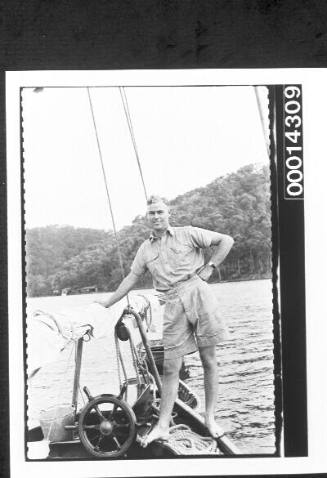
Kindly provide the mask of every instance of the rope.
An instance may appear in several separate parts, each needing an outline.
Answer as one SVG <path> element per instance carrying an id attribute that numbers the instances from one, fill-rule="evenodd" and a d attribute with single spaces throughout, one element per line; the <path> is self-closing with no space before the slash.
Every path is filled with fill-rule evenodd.
<path id="1" fill-rule="evenodd" d="M 108 183 L 105 171 L 100 143 L 94 114 L 94 110 L 89 88 L 87 86 L 87 90 L 89 102 L 92 118 L 95 134 L 98 150 L 100 163 L 104 181 L 106 192 L 110 213 L 116 242 L 120 268 L 122 277 L 123 280 L 125 277 L 124 269 L 121 251 L 118 238 L 117 230 L 114 217 L 113 211 L 112 204 L 109 192 Z M 129 298 L 127 293 L 127 301 L 129 306 Z"/>
<path id="2" fill-rule="evenodd" d="M 93 105 L 89 87 L 87 87 L 87 91 L 94 129 L 103 178 L 105 186 L 108 203 L 115 237 L 122 279 L 125 277 L 123 261 L 114 216 L 110 194 L 109 193 L 108 182 L 105 171 L 101 147 L 95 118 Z M 148 197 L 136 141 L 126 93 L 124 87 L 119 87 L 119 90 L 132 142 L 134 149 L 145 196 L 147 201 Z M 116 335 L 115 336 L 116 354 L 118 373 L 119 384 L 122 385 L 120 368 L 121 366 L 127 384 L 127 376 L 121 353 L 118 339 Z M 139 368 L 141 364 L 134 345 L 130 339 L 130 344 L 133 363 L 136 371 L 138 384 L 140 383 Z M 152 320 L 151 310 L 150 309 L 150 324 L 146 321 L 149 329 Z M 127 303 L 130 307 L 129 297 L 127 293 Z M 141 372 L 144 377 L 144 370 L 141 365 Z M 127 398 L 127 388 L 126 390 L 126 400 Z M 147 308 L 149 308 L 150 304 L 149 302 Z"/>
<path id="3" fill-rule="evenodd" d="M 121 353 L 120 349 L 119 340 L 116 334 L 115 333 L 115 337 L 116 355 L 117 359 L 118 373 L 119 385 L 121 388 L 122 384 L 122 383 L 120 371 L 120 367 L 121 367 L 123 372 L 124 378 L 126 383 L 128 383 L 128 379 L 126 370 Z M 125 400 L 127 400 L 128 386 L 126 389 L 125 396 Z"/>
<path id="4" fill-rule="evenodd" d="M 143 377 L 144 383 L 148 384 L 152 383 L 153 384 L 155 383 L 154 378 L 150 372 L 147 364 L 146 358 L 144 355 L 143 357 L 138 353 L 137 354 L 139 362 L 139 368 L 141 373 Z M 140 351 L 140 349 L 139 348 L 138 352 Z"/>
<path id="5" fill-rule="evenodd" d="M 135 346 L 130 336 L 129 341 L 129 343 L 130 347 L 132 360 L 136 375 L 136 380 L 139 387 L 141 384 L 140 376 L 139 371 L 139 364 L 137 354 L 135 348 Z"/>
<path id="6" fill-rule="evenodd" d="M 194 432 L 186 425 L 181 424 L 171 427 L 169 431 L 169 437 L 167 443 L 178 455 L 206 455 L 211 454 L 215 455 L 220 454 L 216 441 L 210 437 L 203 437 Z"/>
<path id="7" fill-rule="evenodd" d="M 128 126 L 130 132 L 131 138 L 135 153 L 138 166 L 141 179 L 145 196 L 146 200 L 148 199 L 147 189 L 146 188 L 142 169 L 140 160 L 137 146 L 135 136 L 132 122 L 128 103 L 126 94 L 125 89 L 124 87 L 119 87 L 119 90 L 124 109 L 125 114 Z"/>
<path id="8" fill-rule="evenodd" d="M 119 388 L 121 387 L 122 383 L 120 369 L 120 365 L 119 348 L 118 339 L 116 335 L 115 336 L 115 346 L 116 352 L 117 370 L 118 374 Z"/>
<path id="9" fill-rule="evenodd" d="M 153 320 L 152 313 L 151 303 L 150 301 L 145 295 L 139 294 L 138 295 L 138 296 L 143 298 L 146 303 L 146 305 L 144 308 L 143 313 L 145 322 L 147 326 L 147 333 L 150 329 L 152 324 L 152 318 Z M 148 315 L 148 311 L 149 313 L 149 318 Z"/>
<path id="10" fill-rule="evenodd" d="M 86 402 L 86 401 L 82 392 L 81 386 L 79 384 L 78 388 L 80 393 L 81 398 L 82 396 L 83 406 L 84 406 Z"/>
<path id="11" fill-rule="evenodd" d="M 87 87 L 87 91 L 94 129 L 101 167 L 103 177 L 105 186 L 106 194 L 110 212 L 114 234 L 117 246 L 117 250 L 122 279 L 124 279 L 125 275 L 123 261 L 114 216 L 111 199 L 108 186 L 108 182 L 105 171 L 101 147 L 95 118 L 93 105 L 89 87 Z M 119 87 L 119 90 L 128 126 L 137 161 L 139 171 L 141 179 L 146 200 L 148 199 L 147 190 L 145 184 L 143 173 L 140 160 L 137 146 L 132 122 L 127 98 L 124 87 Z M 127 293 L 127 302 L 130 306 L 129 297 Z"/>

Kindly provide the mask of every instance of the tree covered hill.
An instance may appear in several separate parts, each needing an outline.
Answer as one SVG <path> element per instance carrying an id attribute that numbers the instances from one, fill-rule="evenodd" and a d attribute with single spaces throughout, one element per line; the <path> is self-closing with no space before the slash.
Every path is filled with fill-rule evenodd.
<path id="1" fill-rule="evenodd" d="M 206 186 L 188 192 L 170 201 L 172 212 L 171 223 L 176 226 L 191 225 L 230 234 L 235 240 L 234 246 L 228 257 L 217 272 L 213 275 L 212 280 L 235 280 L 270 277 L 271 273 L 271 227 L 269 170 L 267 166 L 248 165 L 235 172 L 216 179 Z M 49 295 L 68 287 L 79 288 L 95 284 L 99 290 L 114 290 L 122 279 L 115 238 L 112 232 L 68 226 L 48 226 L 41 228 L 34 228 L 26 231 L 26 239 L 27 287 L 29 296 Z M 138 247 L 149 235 L 149 229 L 144 216 L 137 216 L 130 225 L 125 227 L 118 232 L 120 248 L 126 275 Z M 151 285 L 151 277 L 146 274 L 140 281 L 139 287 L 147 287 Z"/>

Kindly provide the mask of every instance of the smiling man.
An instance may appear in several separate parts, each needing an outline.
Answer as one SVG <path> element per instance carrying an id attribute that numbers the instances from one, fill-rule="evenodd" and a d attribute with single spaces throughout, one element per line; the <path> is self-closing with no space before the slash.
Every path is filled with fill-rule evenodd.
<path id="1" fill-rule="evenodd" d="M 150 237 L 141 245 L 131 266 L 131 271 L 111 297 L 100 304 L 108 308 L 126 295 L 135 285 L 142 274 L 148 269 L 152 275 L 154 288 L 165 295 L 165 305 L 163 329 L 164 361 L 162 391 L 159 422 L 142 441 L 142 447 L 157 439 L 164 439 L 168 437 L 170 420 L 178 389 L 179 373 L 184 355 L 199 350 L 204 372 L 205 404 L 205 423 L 212 437 L 218 437 L 218 432 L 214 417 L 215 406 L 218 390 L 218 375 L 216 353 L 216 345 L 227 338 L 227 331 L 219 314 L 217 301 L 207 282 L 215 267 L 219 266 L 228 254 L 234 242 L 231 236 L 190 226 L 184 227 L 171 227 L 169 223 L 170 214 L 168 206 L 163 199 L 157 196 L 151 196 L 147 203 L 147 218 L 152 230 Z M 216 246 L 211 259 L 205 265 L 203 249 L 210 246 Z"/>

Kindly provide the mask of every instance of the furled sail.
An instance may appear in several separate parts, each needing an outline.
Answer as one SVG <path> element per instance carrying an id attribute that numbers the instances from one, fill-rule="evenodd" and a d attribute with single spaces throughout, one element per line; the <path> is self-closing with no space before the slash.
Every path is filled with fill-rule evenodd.
<path id="1" fill-rule="evenodd" d="M 99 339 L 104 337 L 113 336 L 115 324 L 122 314 L 127 304 L 125 298 L 109 309 L 107 309 L 96 303 L 83 306 L 71 307 L 58 313 L 40 310 L 29 311 L 27 319 L 27 370 L 29 379 L 42 367 L 46 364 L 54 362 L 60 358 L 60 354 L 72 341 L 76 341 L 88 333 L 90 338 Z M 157 297 L 152 295 L 148 297 L 132 293 L 129 298 L 129 305 L 140 314 L 146 316 L 146 325 L 149 334 L 149 338 L 158 339 L 162 337 L 162 308 Z M 132 316 L 125 316 L 124 320 L 128 324 L 135 344 L 141 341 L 136 323 Z"/>

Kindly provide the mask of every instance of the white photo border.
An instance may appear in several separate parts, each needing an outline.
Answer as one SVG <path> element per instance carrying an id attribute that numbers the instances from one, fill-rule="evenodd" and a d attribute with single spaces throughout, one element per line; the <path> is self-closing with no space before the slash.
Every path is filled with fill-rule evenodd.
<path id="1" fill-rule="evenodd" d="M 316 209 L 326 206 L 326 199 L 321 198 L 321 189 L 316 186 L 322 184 L 324 123 L 320 115 L 327 110 L 327 97 L 324 87 L 327 77 L 327 70 L 273 69 L 254 70 L 200 70 L 98 71 L 63 71 L 7 72 L 6 77 L 8 217 L 9 370 L 10 382 L 10 428 L 11 472 L 13 477 L 22 475 L 35 477 L 44 475 L 77 477 L 82 476 L 94 477 L 107 475 L 116 476 L 155 476 L 156 469 L 159 476 L 170 475 L 173 468 L 175 476 L 187 476 L 216 474 L 227 475 L 238 474 L 247 475 L 273 473 L 318 473 L 327 470 L 325 451 L 327 439 L 327 411 L 325 405 L 327 397 L 327 381 L 321 372 L 322 363 L 326 363 L 326 349 L 324 339 L 327 327 L 323 320 L 325 308 L 322 282 L 317 286 L 317 278 L 323 269 L 320 256 L 321 238 L 326 238 L 326 227 Z M 122 462 L 98 462 L 94 461 L 68 462 L 26 462 L 23 431 L 25 426 L 24 405 L 24 355 L 22 321 L 23 312 L 22 281 L 23 252 L 21 243 L 22 231 L 22 191 L 20 137 L 20 88 L 25 87 L 52 86 L 118 86 L 122 85 L 129 86 L 139 84 L 143 86 L 210 85 L 250 85 L 301 84 L 303 89 L 303 107 L 305 119 L 305 140 L 304 144 L 305 178 L 306 293 L 307 303 L 307 357 L 309 437 L 309 456 L 302 458 L 240 458 L 231 460 L 225 459 L 207 459 L 127 461 L 121 466 Z"/>

